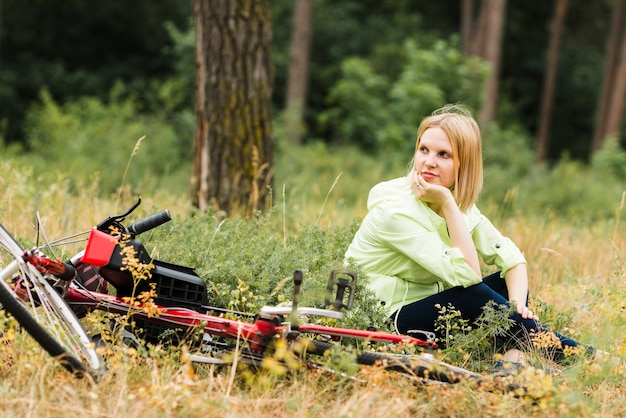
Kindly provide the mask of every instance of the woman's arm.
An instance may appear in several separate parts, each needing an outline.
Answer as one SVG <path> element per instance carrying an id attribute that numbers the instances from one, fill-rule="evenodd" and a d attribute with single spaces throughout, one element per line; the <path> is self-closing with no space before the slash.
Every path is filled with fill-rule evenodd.
<path id="1" fill-rule="evenodd" d="M 479 277 L 481 277 L 481 273 L 478 255 L 467 226 L 463 218 L 460 210 L 451 194 L 449 198 L 442 203 L 442 212 L 447 224 L 452 246 L 460 249 L 466 262 Z"/>
<path id="2" fill-rule="evenodd" d="M 477 251 L 467 226 L 462 216 L 462 214 L 450 190 L 444 186 L 430 184 L 423 179 L 422 176 L 414 172 L 413 190 L 417 198 L 428 203 L 431 208 L 446 220 L 446 222 L 452 246 L 459 248 L 466 262 L 476 274 L 479 279 L 481 276 L 480 265 Z"/>
<path id="3" fill-rule="evenodd" d="M 525 319 L 533 319 L 538 320 L 538 317 L 526 306 L 526 302 L 528 294 L 528 277 L 526 264 L 521 263 L 508 270 L 505 275 L 505 280 L 507 285 L 509 300 L 515 306 L 518 313 Z"/>

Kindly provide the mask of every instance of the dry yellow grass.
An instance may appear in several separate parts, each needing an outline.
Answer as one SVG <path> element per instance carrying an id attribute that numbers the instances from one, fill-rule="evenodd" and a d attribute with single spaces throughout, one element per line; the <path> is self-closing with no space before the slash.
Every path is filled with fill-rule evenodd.
<path id="1" fill-rule="evenodd" d="M 561 417 L 566 416 L 614 417 L 626 414 L 625 352 L 626 308 L 625 302 L 626 238 L 623 225 L 616 229 L 619 218 L 592 226 L 571 226 L 557 219 L 506 219 L 497 224 L 524 249 L 530 265 L 532 291 L 558 310 L 573 310 L 573 331 L 580 339 L 609 351 L 612 358 L 606 362 L 577 364 L 558 377 L 550 378 L 527 377 L 539 399 L 521 398 L 479 390 L 466 385 L 422 385 L 409 378 L 370 369 L 362 370 L 355 380 L 303 369 L 286 378 L 261 374 L 252 378 L 243 373 L 235 374 L 208 366 L 195 367 L 181 360 L 178 351 L 154 351 L 146 359 L 123 349 L 110 362 L 108 373 L 100 383 L 77 379 L 63 370 L 26 335 L 13 332 L 3 323 L 0 345 L 0 408 L 3 417 L 119 417 L 132 418 L 175 417 L 363 417 L 456 416 L 460 417 L 515 416 Z M 61 189 L 36 192 L 32 184 L 13 178 L 0 184 L 4 193 L 0 210 L 0 219 L 17 237 L 35 237 L 31 224 L 38 209 L 49 236 L 57 237 L 95 223 L 107 215 L 124 210 L 113 199 L 99 198 L 87 188 L 81 197 L 64 196 Z M 175 215 L 185 216 L 188 208 L 177 196 L 157 196 L 145 200 L 142 208 L 147 214 L 166 207 L 173 208 Z M 320 218 L 315 208 L 309 218 Z"/>

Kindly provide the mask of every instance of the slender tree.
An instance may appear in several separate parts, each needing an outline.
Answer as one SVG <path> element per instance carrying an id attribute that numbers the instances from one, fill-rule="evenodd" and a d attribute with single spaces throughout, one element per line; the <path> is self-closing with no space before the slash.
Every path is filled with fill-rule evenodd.
<path id="1" fill-rule="evenodd" d="M 461 6 L 462 26 L 464 54 L 473 55 L 483 58 L 491 67 L 490 75 L 485 86 L 483 104 L 479 121 L 483 127 L 487 125 L 495 118 L 498 99 L 499 85 L 499 75 L 500 69 L 506 6 L 506 0 L 483 0 L 480 5 L 479 12 L 474 20 L 474 4 L 472 0 L 462 0 Z"/>
<path id="2" fill-rule="evenodd" d="M 244 209 L 250 216 L 255 210 L 263 208 L 270 195 L 273 165 L 273 144 L 271 138 L 271 99 L 272 85 L 270 8 L 268 0 L 194 0 L 194 15 L 197 35 L 196 48 L 196 124 L 194 163 L 192 181 L 192 203 L 202 211 L 212 206 L 229 214 L 236 210 Z"/>
<path id="3" fill-rule="evenodd" d="M 506 0 L 486 0 L 483 5 L 488 11 L 483 34 L 485 48 L 483 56 L 489 63 L 491 67 L 491 72 L 486 84 L 485 91 L 485 98 L 480 116 L 480 120 L 483 126 L 487 126 L 496 116 L 499 88 L 501 57 L 505 16 Z"/>
<path id="4" fill-rule="evenodd" d="M 462 50 L 465 55 L 472 55 L 472 48 L 471 38 L 473 29 L 472 24 L 473 26 L 474 3 L 473 0 L 461 0 L 461 28 L 462 46 Z"/>
<path id="5" fill-rule="evenodd" d="M 619 95 L 624 95 L 623 86 L 621 93 L 619 84 L 623 84 L 624 74 L 621 75 L 622 79 L 619 79 L 620 63 L 620 41 L 625 30 L 626 8 L 626 0 L 615 0 L 609 32 L 607 40 L 605 68 L 603 80 L 602 88 L 597 106 L 596 119 L 593 139 L 590 151 L 594 152 L 600 148 L 605 137 L 612 133 L 608 131 L 614 130 L 618 120 L 621 121 L 621 116 L 623 113 L 623 96 L 621 105 L 622 109 L 619 115 L 615 114 L 619 111 L 620 104 Z M 609 119 L 611 119 L 612 126 L 609 130 Z M 626 44 L 623 40 L 622 44 Z"/>
<path id="6" fill-rule="evenodd" d="M 289 69 L 286 96 L 286 108 L 287 118 L 285 130 L 286 135 L 295 143 L 300 143 L 303 130 L 302 129 L 307 98 L 309 55 L 310 44 L 311 40 L 312 0 L 296 0 L 294 11 L 292 35 L 291 42 L 289 60 Z"/>
<path id="7" fill-rule="evenodd" d="M 549 127 L 551 119 L 553 101 L 554 99 L 555 81 L 557 72 L 562 31 L 568 7 L 568 0 L 558 0 L 556 5 L 554 17 L 552 22 L 550 39 L 541 105 L 539 117 L 539 125 L 537 135 L 537 158 L 540 162 L 545 160 L 549 141 Z"/>
<path id="8" fill-rule="evenodd" d="M 0 66 L 2 63 L 2 52 L 1 45 L 2 47 L 3 28 L 3 17 L 2 0 L 0 0 Z"/>
<path id="9" fill-rule="evenodd" d="M 624 115 L 626 96 L 626 31 L 622 30 L 623 34 L 621 42 L 621 49 L 619 61 L 617 62 L 612 92 L 610 100 L 605 132 L 605 138 L 608 137 L 617 136 L 620 132 Z"/>

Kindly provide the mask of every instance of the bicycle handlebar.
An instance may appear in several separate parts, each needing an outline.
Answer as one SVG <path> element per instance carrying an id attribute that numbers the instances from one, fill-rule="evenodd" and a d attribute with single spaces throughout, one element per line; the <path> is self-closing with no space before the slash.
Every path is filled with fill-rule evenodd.
<path id="1" fill-rule="evenodd" d="M 167 209 L 152 215 L 140 221 L 134 223 L 127 227 L 128 231 L 133 235 L 138 235 L 149 230 L 159 226 L 171 220 L 171 215 Z"/>

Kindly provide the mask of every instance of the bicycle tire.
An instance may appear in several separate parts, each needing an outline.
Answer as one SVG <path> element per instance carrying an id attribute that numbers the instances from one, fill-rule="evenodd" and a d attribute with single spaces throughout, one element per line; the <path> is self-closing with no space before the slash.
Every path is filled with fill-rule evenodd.
<path id="1" fill-rule="evenodd" d="M 54 358 L 58 360 L 64 368 L 78 376 L 90 375 L 95 378 L 99 378 L 104 370 L 103 360 L 97 353 L 89 337 L 79 321 L 67 303 L 49 282 L 47 277 L 43 275 L 32 266 L 22 259 L 23 249 L 1 224 L 0 227 L 0 250 L 3 250 L 3 258 L 8 257 L 15 261 L 13 276 L 16 274 L 27 284 L 21 288 L 26 289 L 29 297 L 27 302 L 17 295 L 14 290 L 6 280 L 14 277 L 0 277 L 0 303 L 35 340 L 46 351 Z"/>
<path id="2" fill-rule="evenodd" d="M 437 359 L 431 354 L 426 353 L 418 355 L 408 355 L 384 353 L 367 351 L 357 351 L 356 362 L 361 365 L 382 367 L 386 370 L 397 372 L 427 381 L 448 384 L 458 384 L 462 382 L 466 382 L 475 386 L 491 392 L 512 393 L 516 396 L 522 396 L 529 395 L 528 387 L 515 381 L 514 376 L 485 375 L 452 365 Z M 323 355 L 330 350 L 336 348 L 338 344 L 320 340 L 311 340 L 307 351 L 316 355 Z M 340 349 L 346 348 L 339 345 Z"/>
<path id="3" fill-rule="evenodd" d="M 475 372 L 452 365 L 436 359 L 431 354 L 413 355 L 403 355 L 357 350 L 355 359 L 358 364 L 369 366 L 379 366 L 387 370 L 398 372 L 409 375 L 428 380 L 432 380 L 444 383 L 454 384 L 469 380 L 478 382 L 484 380 L 485 376 Z M 319 340 L 311 340 L 313 348 L 312 352 L 316 355 L 323 355 L 330 350 L 335 348 L 338 344 Z"/>
<path id="4" fill-rule="evenodd" d="M 505 393 L 512 393 L 516 396 L 523 396 L 528 394 L 528 389 L 523 385 L 515 381 L 514 376 L 500 375 L 485 375 L 456 366 L 437 359 L 431 353 L 424 353 L 416 355 L 405 355 L 359 350 L 355 352 L 337 343 L 321 340 L 305 338 L 297 340 L 306 343 L 296 351 L 302 356 L 301 360 L 309 367 L 335 373 L 344 374 L 327 366 L 316 357 L 323 356 L 331 350 L 355 354 L 355 360 L 358 365 L 381 367 L 386 370 L 400 373 L 417 379 L 421 382 L 443 384 L 457 384 L 465 382 L 475 387 L 492 392 Z M 189 354 L 189 359 L 194 362 L 207 364 L 231 366 L 236 363 L 245 364 L 255 369 L 263 366 L 263 360 L 268 354 L 241 347 L 236 353 L 234 349 L 221 349 L 216 352 L 208 353 L 197 353 Z"/>

